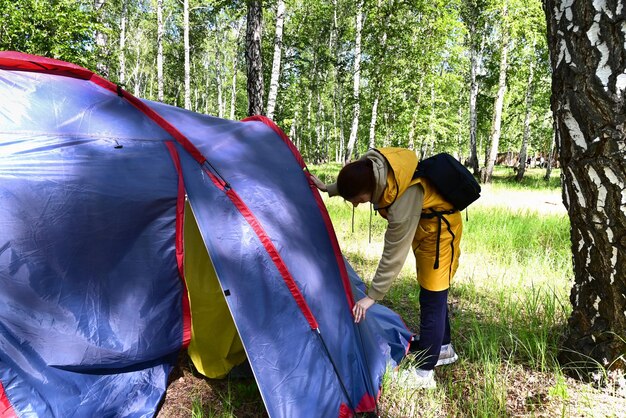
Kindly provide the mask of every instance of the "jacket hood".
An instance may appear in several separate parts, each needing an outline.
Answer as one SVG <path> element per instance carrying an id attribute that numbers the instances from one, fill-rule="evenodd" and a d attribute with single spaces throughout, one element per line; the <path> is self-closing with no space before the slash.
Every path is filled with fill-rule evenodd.
<path id="1" fill-rule="evenodd" d="M 371 202 L 375 203 L 379 201 L 387 184 L 387 171 L 388 171 L 386 162 L 384 158 L 378 151 L 374 150 L 370 150 L 364 154 L 364 158 L 367 158 L 372 161 L 375 181 L 375 187 L 374 192 L 372 196 Z"/>

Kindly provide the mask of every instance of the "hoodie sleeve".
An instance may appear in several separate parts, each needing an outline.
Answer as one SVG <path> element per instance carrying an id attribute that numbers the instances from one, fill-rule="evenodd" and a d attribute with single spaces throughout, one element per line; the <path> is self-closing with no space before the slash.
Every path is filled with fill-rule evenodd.
<path id="1" fill-rule="evenodd" d="M 408 188 L 405 192 L 389 209 L 388 218 L 389 223 L 384 238 L 384 249 L 375 274 L 373 278 L 367 296 L 375 300 L 383 299 L 394 280 L 398 275 L 405 262 L 419 223 L 423 204 L 424 191 L 421 185 L 417 184 Z"/>
<path id="2" fill-rule="evenodd" d="M 337 185 L 336 183 L 332 183 L 326 185 L 328 195 L 330 196 L 328 197 L 333 197 L 338 195 L 338 190 Z"/>

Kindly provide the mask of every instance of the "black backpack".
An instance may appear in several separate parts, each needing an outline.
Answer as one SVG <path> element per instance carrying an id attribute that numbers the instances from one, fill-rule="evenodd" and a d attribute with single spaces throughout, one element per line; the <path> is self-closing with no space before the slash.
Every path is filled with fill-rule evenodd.
<path id="1" fill-rule="evenodd" d="M 440 153 L 419 162 L 413 178 L 422 177 L 427 178 L 435 187 L 438 191 L 449 203 L 453 204 L 456 210 L 463 210 L 480 197 L 481 187 L 469 170 L 453 157 L 446 153 Z"/>

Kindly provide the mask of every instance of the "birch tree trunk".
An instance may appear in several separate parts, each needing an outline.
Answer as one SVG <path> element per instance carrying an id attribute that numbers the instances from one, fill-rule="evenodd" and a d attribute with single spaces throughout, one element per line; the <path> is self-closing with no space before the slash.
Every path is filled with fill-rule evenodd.
<path id="1" fill-rule="evenodd" d="M 413 110 L 412 116 L 409 130 L 407 148 L 411 150 L 415 150 L 415 133 L 417 122 L 417 110 Z"/>
<path id="2" fill-rule="evenodd" d="M 381 89 L 380 87 L 382 83 L 381 78 L 380 63 L 375 70 L 375 99 L 372 108 L 372 112 L 370 124 L 369 141 L 369 149 L 375 148 L 375 139 L 378 110 Z M 383 33 L 381 39 L 381 49 L 380 60 L 382 61 L 386 54 L 387 32 L 387 28 L 389 24 L 390 14 L 386 14 L 385 20 L 383 26 Z M 391 0 L 391 9 L 393 9 L 394 2 Z M 378 7 L 381 8 L 381 2 L 379 1 Z"/>
<path id="3" fill-rule="evenodd" d="M 239 50 L 236 46 L 233 52 L 232 71 L 231 98 L 230 119 L 233 120 L 235 119 L 236 102 L 237 84 L 237 78 L 239 62 Z M 236 36 L 236 40 L 235 45 L 239 44 L 239 39 L 241 38 L 241 34 L 243 26 L 242 22 L 239 22 L 235 30 Z"/>
<path id="4" fill-rule="evenodd" d="M 475 175 L 479 175 L 479 170 L 477 150 L 477 141 L 476 137 L 477 133 L 477 123 L 478 119 L 477 110 L 477 101 L 479 90 L 479 85 L 477 80 L 477 76 L 480 57 L 478 51 L 472 47 L 470 51 L 470 83 L 469 106 L 470 134 L 469 155 L 469 163 Z"/>
<path id="5" fill-rule="evenodd" d="M 138 98 L 141 94 L 141 60 L 140 49 L 137 45 L 136 52 L 137 54 L 134 68 L 132 73 L 133 83 L 134 83 L 133 88 L 133 94 Z"/>
<path id="6" fill-rule="evenodd" d="M 457 159 L 462 163 L 464 162 L 463 155 L 464 155 L 462 147 L 463 143 L 463 135 L 464 137 L 463 128 L 464 124 L 463 123 L 463 107 L 461 104 L 463 100 L 463 94 L 461 90 L 459 93 L 459 102 L 458 100 L 459 105 L 457 113 L 458 121 L 457 139 L 458 149 L 458 154 Z"/>
<path id="7" fill-rule="evenodd" d="M 224 55 L 222 51 L 222 46 L 225 42 L 219 22 L 216 25 L 215 30 L 209 30 L 206 36 L 210 36 L 210 32 L 214 32 L 215 48 L 214 62 L 216 82 L 217 98 L 217 113 L 219 118 L 223 118 L 226 107 L 224 97 L 224 80 L 225 66 L 223 62 L 224 60 Z"/>
<path id="8" fill-rule="evenodd" d="M 246 45 L 247 79 L 248 107 L 248 115 L 259 115 L 263 113 L 263 97 L 264 93 L 262 65 L 261 44 L 262 22 L 262 0 L 247 0 L 248 11 L 247 18 Z"/>
<path id="9" fill-rule="evenodd" d="M 343 162 L 347 161 L 344 151 L 346 149 L 345 144 L 344 121 L 344 110 L 342 96 L 343 98 L 343 91 L 340 83 L 337 83 L 338 99 L 339 107 L 338 111 L 339 115 L 339 162 Z"/>
<path id="10" fill-rule="evenodd" d="M 527 153 L 527 148 L 530 138 L 530 119 L 532 112 L 532 87 L 534 71 L 534 60 L 531 56 L 529 67 L 529 74 L 527 82 L 526 101 L 526 109 L 524 123 L 524 127 L 522 143 L 519 156 L 519 165 L 516 177 L 516 181 L 520 182 L 523 178 L 525 172 L 525 168 Z"/>
<path id="11" fill-rule="evenodd" d="M 164 91 L 163 68 L 163 35 L 164 31 L 163 24 L 163 0 L 157 0 L 157 100 L 163 103 L 164 99 Z"/>
<path id="12" fill-rule="evenodd" d="M 419 112 L 421 105 L 422 92 L 424 81 L 424 72 L 420 71 L 420 78 L 418 83 L 417 96 L 415 100 L 415 104 L 412 115 L 410 128 L 409 132 L 408 143 L 408 148 L 412 150 L 416 150 L 415 139 L 415 132 L 417 125 Z"/>
<path id="13" fill-rule="evenodd" d="M 369 136 L 369 149 L 375 148 L 375 134 L 377 119 L 377 115 L 379 100 L 379 91 L 377 90 L 375 94 L 376 95 L 372 107 L 372 113 L 370 125 Z"/>
<path id="14" fill-rule="evenodd" d="M 118 75 L 119 83 L 122 86 L 125 82 L 126 63 L 125 56 L 126 34 L 127 12 L 127 0 L 122 0 L 122 8 L 121 12 L 120 23 L 119 60 L 119 71 Z"/>
<path id="15" fill-rule="evenodd" d="M 285 11 L 285 4 L 284 0 L 278 0 L 277 5 L 277 9 L 276 26 L 274 42 L 274 51 L 270 84 L 270 89 L 267 104 L 267 117 L 273 120 L 278 88 L 280 74 L 282 51 L 282 43 L 283 27 Z"/>
<path id="16" fill-rule="evenodd" d="M 509 40 L 508 31 L 508 15 L 507 0 L 503 2 L 502 17 L 502 39 L 501 37 L 502 47 L 500 61 L 498 89 L 494 103 L 494 110 L 491 134 L 491 148 L 484 172 L 482 174 L 481 179 L 483 183 L 490 183 L 494 167 L 498 152 L 500 136 L 501 136 L 501 124 L 504 99 L 506 88 L 506 78 L 508 67 L 508 44 Z"/>
<path id="17" fill-rule="evenodd" d="M 98 54 L 99 58 L 96 64 L 96 69 L 99 74 L 107 79 L 109 75 L 109 70 L 107 65 L 103 58 L 103 54 L 106 55 L 107 49 L 107 39 L 106 35 L 103 31 L 97 30 L 95 34 L 95 42 L 98 50 Z M 98 15 L 98 20 L 102 21 L 100 14 L 103 7 L 105 3 L 105 0 L 94 0 L 94 8 L 96 12 L 100 12 Z"/>
<path id="18" fill-rule="evenodd" d="M 329 46 L 329 50 L 333 52 L 335 60 L 332 67 L 332 74 L 334 82 L 333 95 L 333 135 L 338 136 L 338 140 L 336 156 L 336 162 L 344 162 L 344 144 L 343 121 L 343 110 L 341 98 L 341 83 L 338 82 L 338 52 L 336 47 L 338 34 L 337 0 L 333 0 L 333 22 L 330 35 Z M 336 117 L 338 113 L 340 117 Z"/>
<path id="19" fill-rule="evenodd" d="M 569 215 L 575 280 L 570 299 L 573 309 L 559 358 L 563 364 L 573 364 L 580 372 L 596 370 L 599 366 L 610 369 L 626 369 L 626 253 L 626 107 L 625 103 L 626 85 L 626 34 L 622 26 L 626 16 L 626 5 L 623 0 L 611 2 L 592 0 L 579 1 L 574 4 L 565 0 L 544 0 L 552 69 L 552 87 L 551 106 L 555 120 L 558 150 L 564 184 L 563 199 Z"/>
<path id="20" fill-rule="evenodd" d="M 354 79 L 353 96 L 354 102 L 353 117 L 350 134 L 344 162 L 348 162 L 352 157 L 357 138 L 359 124 L 360 110 L 360 105 L 359 101 L 360 93 L 360 78 L 361 56 L 361 41 L 363 0 L 357 0 L 356 9 L 356 36 L 355 49 L 354 72 Z"/>
<path id="21" fill-rule="evenodd" d="M 434 148 L 435 138 L 435 130 L 434 130 L 436 119 L 435 120 L 436 115 L 435 103 L 436 98 L 434 82 L 431 85 L 431 105 L 429 117 L 429 132 L 427 141 L 425 142 L 425 146 L 422 147 L 422 152 L 421 159 L 423 159 L 430 155 L 428 150 Z"/>
<path id="22" fill-rule="evenodd" d="M 223 94 L 224 87 L 223 89 L 222 62 L 221 55 L 219 51 L 219 45 L 217 45 L 215 56 L 215 65 L 217 93 L 217 98 L 218 118 L 224 118 L 225 106 Z"/>
<path id="23" fill-rule="evenodd" d="M 190 55 L 189 32 L 189 0 L 183 0 L 183 24 L 184 46 L 184 108 L 190 110 L 191 110 L 191 97 L 190 74 Z"/>
<path id="24" fill-rule="evenodd" d="M 545 182 L 549 182 L 551 176 L 552 166 L 553 160 L 555 159 L 555 155 L 556 135 L 555 135 L 551 144 L 549 155 L 547 161 L 546 169 L 546 173 L 543 178 Z M 555 127 L 555 131 L 556 133 L 556 129 Z"/>
<path id="25" fill-rule="evenodd" d="M 298 139 L 296 138 L 296 134 L 297 130 L 296 129 L 298 121 L 298 113 L 297 109 L 294 113 L 294 117 L 290 128 L 289 137 L 296 146 L 298 149 Z"/>

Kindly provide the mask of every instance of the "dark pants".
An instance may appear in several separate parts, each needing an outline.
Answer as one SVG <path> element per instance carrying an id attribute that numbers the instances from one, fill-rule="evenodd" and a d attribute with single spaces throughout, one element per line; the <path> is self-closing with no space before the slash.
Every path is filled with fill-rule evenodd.
<path id="1" fill-rule="evenodd" d="M 441 346 L 445 344 L 449 344 L 451 340 L 447 298 L 448 298 L 448 289 L 441 291 L 430 291 L 420 286 L 420 294 L 419 298 L 420 306 L 420 335 L 417 349 L 423 354 L 422 361 L 418 365 L 419 369 L 432 370 L 437 362 Z"/>

